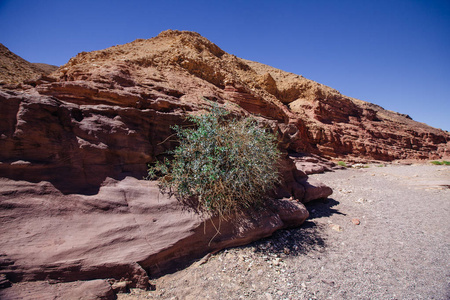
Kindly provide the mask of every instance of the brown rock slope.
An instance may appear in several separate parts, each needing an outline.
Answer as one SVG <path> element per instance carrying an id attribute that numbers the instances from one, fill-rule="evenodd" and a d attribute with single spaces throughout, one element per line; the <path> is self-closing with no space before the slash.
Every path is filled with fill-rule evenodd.
<path id="1" fill-rule="evenodd" d="M 59 67 L 55 66 L 41 63 L 31 63 L 25 60 L 13 53 L 6 47 L 0 43 L 0 84 L 16 84 L 27 80 L 31 80 L 36 79 L 42 75 L 47 75 L 56 70 Z"/>
<path id="2" fill-rule="evenodd" d="M 412 120 L 409 116 L 386 110 L 379 106 L 367 102 L 342 95 L 336 90 L 294 74 L 285 72 L 256 62 L 246 61 L 250 67 L 259 74 L 264 74 L 266 85 L 262 87 L 268 91 L 288 107 L 296 119 L 304 120 L 304 127 L 298 126 L 300 138 L 307 141 L 307 145 L 295 144 L 291 150 L 311 152 L 330 158 L 342 157 L 375 160 L 389 161 L 399 159 L 430 159 L 446 157 L 450 157 L 450 134 L 446 132 Z"/>
<path id="3" fill-rule="evenodd" d="M 189 32 L 167 31 L 150 40 L 137 40 L 132 43 L 89 53 L 80 53 L 55 73 L 58 82 L 39 86 L 38 92 L 81 103 L 86 99 L 94 99 L 99 102 L 121 101 L 125 98 L 132 104 L 145 106 L 159 97 L 156 93 L 161 92 L 177 99 L 177 103 L 197 103 L 200 96 L 205 96 L 211 99 L 222 99 L 236 103 L 249 112 L 259 114 L 283 124 L 281 131 L 289 137 L 289 150 L 314 153 L 330 158 L 337 157 L 351 157 L 381 160 L 410 159 L 433 159 L 450 155 L 450 137 L 448 133 L 414 121 L 407 116 L 386 110 L 376 105 L 342 95 L 338 91 L 297 75 L 254 62 L 241 59 L 227 53 L 197 33 Z M 115 90 L 113 98 L 110 90 Z M 114 86 L 109 85 L 111 81 L 115 82 Z"/>

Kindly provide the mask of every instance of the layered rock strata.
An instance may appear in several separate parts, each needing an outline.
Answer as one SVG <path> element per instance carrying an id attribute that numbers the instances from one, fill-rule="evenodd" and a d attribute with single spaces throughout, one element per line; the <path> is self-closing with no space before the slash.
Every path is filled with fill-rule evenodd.
<path id="1" fill-rule="evenodd" d="M 158 91 L 184 102 L 193 103 L 203 96 L 209 99 L 220 99 L 235 103 L 250 113 L 258 114 L 284 125 L 282 132 L 290 137 L 288 147 L 291 151 L 313 153 L 329 158 L 363 158 L 368 160 L 433 159 L 450 156 L 449 133 L 412 120 L 409 116 L 385 110 L 379 106 L 343 95 L 338 91 L 298 75 L 282 71 L 259 63 L 241 59 L 227 53 L 197 33 L 174 31 L 169 30 L 150 40 L 137 40 L 131 43 L 93 52 L 79 54 L 53 74 L 55 82 L 38 84 L 37 90 L 41 93 L 81 103 L 86 99 L 102 102 L 107 98 L 121 102 L 127 99 L 138 106 L 159 98 Z"/>
<path id="2" fill-rule="evenodd" d="M 106 279 L 111 286 L 122 281 L 128 287 L 149 288 L 149 277 L 182 267 L 191 260 L 227 247 L 242 245 L 270 235 L 277 229 L 300 226 L 309 215 L 303 204 L 291 199 L 275 199 L 268 202 L 264 206 L 223 220 L 188 210 L 174 199 L 160 193 L 155 182 L 126 177 L 122 180 L 107 179 L 96 195 L 63 194 L 48 182 L 33 183 L 1 179 L 0 190 L 0 201 L 2 230 L 0 236 L 2 243 L 0 250 L 0 271 L 13 286 L 0 293 L 0 297 L 16 290 L 15 284 L 19 282 L 49 281 L 54 284 L 68 282 L 97 280 L 95 285 L 103 285 Z M 306 195 L 311 198 L 328 196 L 329 188 L 320 185 L 306 188 Z M 79 286 L 61 285 L 76 290 Z M 27 285 L 18 285 L 27 290 Z M 35 292 L 34 296 L 43 295 Z"/>

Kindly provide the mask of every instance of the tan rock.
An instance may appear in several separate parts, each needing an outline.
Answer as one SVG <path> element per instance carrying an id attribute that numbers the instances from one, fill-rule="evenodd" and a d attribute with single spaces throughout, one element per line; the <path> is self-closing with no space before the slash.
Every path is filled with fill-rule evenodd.
<path id="1" fill-rule="evenodd" d="M 329 224 L 330 228 L 333 230 L 338 232 L 342 232 L 343 230 L 343 229 L 340 225 L 334 224 Z"/>

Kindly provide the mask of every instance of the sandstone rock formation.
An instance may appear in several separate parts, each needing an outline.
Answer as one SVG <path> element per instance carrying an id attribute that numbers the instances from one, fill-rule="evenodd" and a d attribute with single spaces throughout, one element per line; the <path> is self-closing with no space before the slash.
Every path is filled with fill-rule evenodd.
<path id="1" fill-rule="evenodd" d="M 0 271 L 14 286 L 0 292 L 0 297 L 16 289 L 16 282 L 51 280 L 56 283 L 95 279 L 94 285 L 104 286 L 106 278 L 118 286 L 126 285 L 144 287 L 148 286 L 148 276 L 167 271 L 182 262 L 222 248 L 242 244 L 269 235 L 277 229 L 301 224 L 309 214 L 301 203 L 329 196 L 332 192 L 330 188 L 308 179 L 307 174 L 319 170 L 310 164 L 321 164 L 320 172 L 334 166 L 320 157 L 361 157 L 365 159 L 437 158 L 448 155 L 450 137 L 448 133 L 432 128 L 371 104 L 344 96 L 334 90 L 299 76 L 230 55 L 198 34 L 190 32 L 167 31 L 150 40 L 141 40 L 99 51 L 79 54 L 55 72 L 17 85 L 4 85 L 0 92 L 0 175 L 1 237 L 4 242 L 0 248 Z M 251 211 L 217 225 L 220 221 L 183 210 L 176 201 L 158 193 L 155 183 L 140 180 L 146 175 L 147 164 L 166 155 L 177 143 L 170 139 L 173 124 L 186 124 L 186 114 L 200 114 L 210 107 L 212 101 L 224 107 L 236 116 L 252 115 L 278 133 L 280 149 L 285 153 L 280 163 L 282 181 L 272 194 L 274 200 L 258 211 Z M 80 286 L 64 283 L 64 287 L 77 290 Z M 47 287 L 46 282 L 35 285 L 40 289 Z M 104 297 L 109 297 L 110 289 L 105 287 Z M 299 152 L 313 153 L 307 157 Z"/>
<path id="2" fill-rule="evenodd" d="M 315 197 L 322 198 L 331 194 L 331 189 L 319 183 L 310 184 L 305 174 L 297 169 L 286 155 L 282 162 L 283 182 L 272 194 L 277 198 L 256 211 L 250 211 L 224 221 L 187 211 L 174 200 L 160 194 L 154 183 L 143 181 L 148 163 L 163 155 L 176 144 L 172 141 L 165 141 L 172 133 L 170 126 L 185 123 L 186 113 L 201 113 L 209 104 L 202 96 L 223 105 L 227 100 L 220 97 L 224 92 L 214 96 L 215 87 L 194 77 L 167 72 L 161 75 L 174 77 L 165 82 L 157 78 L 133 77 L 128 67 L 114 64 L 90 78 L 70 82 L 47 76 L 18 85 L 6 85 L 0 92 L 0 109 L 4 117 L 0 120 L 0 174 L 2 178 L 0 202 L 3 244 L 0 249 L 0 273 L 2 277 L 2 287 L 13 286 L 0 292 L 2 299 L 21 292 L 34 297 L 75 293 L 87 286 L 68 282 L 87 280 L 104 292 L 98 297 L 109 298 L 114 296 L 104 279 L 127 286 L 148 287 L 148 276 L 167 271 L 189 260 L 226 247 L 241 245 L 271 234 L 281 228 L 300 225 L 308 216 L 307 210 L 298 200 L 310 201 Z M 277 112 L 261 99 L 252 104 L 252 99 L 247 99 L 250 110 L 265 108 L 280 120 L 286 119 L 281 111 Z M 236 115 L 249 115 L 248 110 L 230 103 L 226 106 Z M 277 130 L 277 121 L 257 117 Z M 239 98 L 242 92 L 228 90 L 229 95 Z M 186 88 L 196 93 L 183 98 Z M 37 282 L 25 285 L 17 282 Z M 145 79 L 145 83 L 135 84 Z"/>
<path id="3" fill-rule="evenodd" d="M 38 85 L 39 93 L 82 104 L 84 99 L 94 99 L 100 103 L 113 100 L 120 102 L 125 98 L 137 105 L 145 105 L 161 96 L 156 93 L 162 92 L 182 103 L 197 102 L 200 97 L 230 101 L 250 112 L 279 122 L 281 132 L 289 138 L 288 150 L 299 152 L 315 153 L 328 158 L 345 157 L 363 158 L 375 160 L 416 159 L 434 159 L 449 155 L 449 133 L 411 120 L 408 116 L 385 110 L 376 105 L 342 95 L 338 91 L 302 77 L 261 64 L 238 58 L 225 52 L 197 33 L 173 31 L 169 30 L 150 40 L 137 40 L 128 44 L 88 53 L 81 53 L 72 59 L 54 74 L 56 82 Z"/>
<path id="4" fill-rule="evenodd" d="M 191 259 L 229 247 L 241 245 L 270 235 L 278 229 L 301 225 L 308 216 L 308 211 L 301 203 L 287 199 L 271 200 L 266 206 L 226 220 L 208 217 L 186 209 L 174 199 L 160 193 L 155 182 L 127 177 L 120 181 L 107 179 L 97 195 L 62 194 L 48 182 L 33 183 L 3 179 L 0 183 L 0 200 L 2 229 L 0 236 L 2 243 L 0 250 L 0 271 L 11 282 L 51 281 L 55 283 L 108 279 L 110 283 L 123 281 L 130 287 L 148 288 L 148 277 L 178 268 Z M 0 292 L 0 298 L 5 299 L 2 295 L 10 293 L 9 289 Z"/>

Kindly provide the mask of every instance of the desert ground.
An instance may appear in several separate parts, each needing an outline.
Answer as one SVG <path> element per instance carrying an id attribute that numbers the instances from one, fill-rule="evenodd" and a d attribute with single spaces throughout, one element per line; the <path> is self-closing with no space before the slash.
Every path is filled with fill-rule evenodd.
<path id="1" fill-rule="evenodd" d="M 239 248 L 228 249 L 204 258 L 175 273 L 152 279 L 153 291 L 133 289 L 129 293 L 119 294 L 118 299 L 321 299 L 450 299 L 450 166 L 418 165 L 372 165 L 368 168 L 339 170 L 313 176 L 333 188 L 334 194 L 327 199 L 315 201 L 306 205 L 311 215 L 301 228 L 280 231 L 270 237 Z"/>

